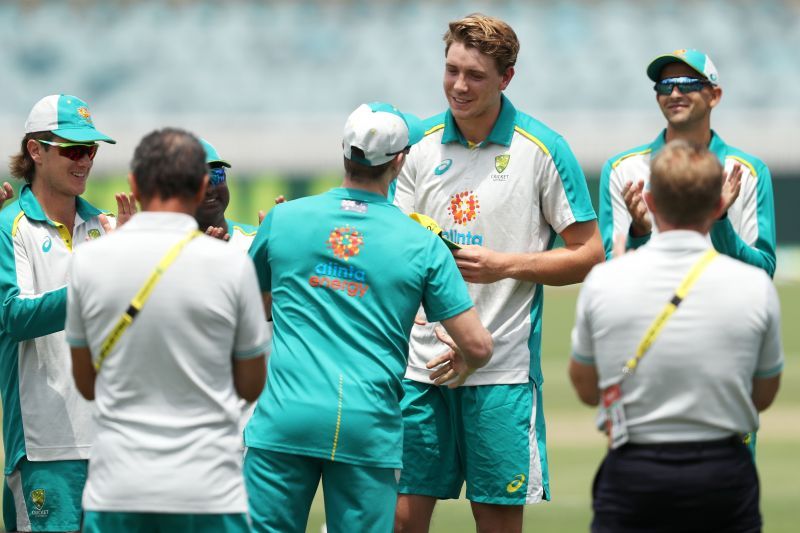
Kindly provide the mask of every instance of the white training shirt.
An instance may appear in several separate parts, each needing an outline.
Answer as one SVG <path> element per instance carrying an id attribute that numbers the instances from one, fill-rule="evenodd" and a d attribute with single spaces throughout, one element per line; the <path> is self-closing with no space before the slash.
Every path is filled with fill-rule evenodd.
<path id="1" fill-rule="evenodd" d="M 394 202 L 406 213 L 417 212 L 436 219 L 448 238 L 456 243 L 480 245 L 501 252 L 540 252 L 552 249 L 556 235 L 572 224 L 595 219 L 584 175 L 564 139 L 545 125 L 516 110 L 504 96 L 500 114 L 487 140 L 471 148 L 459 131 L 449 110 L 426 121 L 426 137 L 412 148 L 397 182 Z M 541 385 L 540 350 L 542 302 L 542 289 L 534 283 L 505 278 L 492 284 L 468 284 L 469 293 L 482 322 L 493 335 L 494 351 L 491 361 L 468 378 L 466 385 L 527 383 L 530 378 Z M 426 363 L 443 352 L 446 347 L 433 334 L 434 323 L 424 326 L 413 326 L 406 378 L 430 384 Z"/>
<path id="2" fill-rule="evenodd" d="M 244 252 L 219 240 L 201 235 L 189 243 L 163 275 L 148 300 L 103 364 L 96 381 L 96 428 L 83 504 L 86 510 L 171 513 L 246 513 L 247 503 L 241 470 L 241 438 L 238 432 L 240 409 L 232 378 L 233 358 L 245 358 L 264 354 L 269 341 L 264 311 L 252 261 Z M 142 212 L 113 234 L 81 248 L 75 255 L 68 289 L 67 340 L 73 346 L 89 346 L 96 361 L 103 340 L 169 248 L 198 226 L 191 216 L 174 213 Z M 105 269 L 92 268 L 102 261 Z"/>
<path id="3" fill-rule="evenodd" d="M 753 378 L 769 378 L 781 372 L 783 364 L 780 335 L 780 313 L 777 293 L 768 275 L 762 270 L 720 254 L 708 266 L 669 319 L 633 374 L 622 383 L 623 399 L 631 443 L 654 443 L 715 440 L 758 429 L 758 415 L 751 399 Z M 578 301 L 576 323 L 572 334 L 573 358 L 580 363 L 596 365 L 601 389 L 613 384 L 620 376 L 623 365 L 633 356 L 644 334 L 666 304 L 691 268 L 711 246 L 707 238 L 694 231 L 668 231 L 653 236 L 649 243 L 634 252 L 595 267 L 584 282 Z"/>

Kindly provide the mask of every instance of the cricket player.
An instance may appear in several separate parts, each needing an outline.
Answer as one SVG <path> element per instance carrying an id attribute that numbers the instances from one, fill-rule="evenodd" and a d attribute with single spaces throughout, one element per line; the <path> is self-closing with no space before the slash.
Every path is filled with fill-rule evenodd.
<path id="1" fill-rule="evenodd" d="M 67 272 L 74 248 L 103 235 L 105 231 L 99 217 L 102 212 L 82 199 L 100 142 L 115 143 L 113 139 L 96 129 L 88 105 L 74 95 L 48 95 L 34 105 L 27 119 L 19 153 L 11 157 L 10 174 L 25 181 L 18 198 L 0 212 L 0 357 L 6 492 L 3 508 L 6 529 L 22 531 L 74 531 L 80 529 L 82 513 L 81 503 L 92 436 L 90 405 L 78 394 L 70 374 L 69 351 L 64 334 Z M 106 268 L 104 259 L 94 264 L 94 273 Z"/>
<path id="2" fill-rule="evenodd" d="M 249 533 L 246 495 L 241 469 L 238 399 L 254 401 L 263 388 L 266 373 L 265 356 L 270 340 L 252 262 L 245 252 L 202 234 L 193 216 L 204 198 L 208 179 L 204 150 L 196 137 L 182 130 L 167 128 L 146 135 L 134 152 L 130 178 L 131 190 L 143 208 L 124 227 L 76 252 L 70 271 L 66 334 L 72 353 L 72 366 L 76 387 L 87 400 L 94 400 L 96 432 L 83 502 L 86 515 L 83 532 L 140 532 L 171 531 L 186 533 Z M 93 266 L 101 263 L 106 267 L 99 271 Z"/>
<path id="3" fill-rule="evenodd" d="M 227 173 L 226 168 L 231 168 L 230 163 L 222 159 L 213 145 L 203 139 L 199 139 L 206 153 L 206 162 L 210 168 L 209 177 L 209 183 L 204 200 L 199 206 L 195 216 L 201 230 L 214 236 L 227 240 L 241 249 L 247 251 L 251 245 L 258 227 L 230 220 L 224 216 L 230 201 L 230 194 L 227 184 Z"/>
<path id="4" fill-rule="evenodd" d="M 648 241 L 652 234 L 658 231 L 641 194 L 650 177 L 650 161 L 667 142 L 678 139 L 705 146 L 718 157 L 728 176 L 723 189 L 724 210 L 709 232 L 715 250 L 760 268 L 772 277 L 776 267 L 776 243 L 773 192 L 769 169 L 761 160 L 724 142 L 717 132 L 711 129 L 711 113 L 721 100 L 723 92 L 718 71 L 709 57 L 698 50 L 682 49 L 656 57 L 647 67 L 647 76 L 655 83 L 656 101 L 667 122 L 666 128 L 651 142 L 615 155 L 606 162 L 601 175 L 600 194 L 600 225 L 607 257 L 611 257 L 615 240 L 625 241 L 624 249 L 635 249 Z"/>
<path id="5" fill-rule="evenodd" d="M 596 533 L 729 531 L 760 532 L 762 524 L 759 508 L 759 483 L 755 465 L 740 435 L 757 430 L 760 412 L 770 406 L 777 392 L 784 360 L 780 338 L 780 310 L 777 292 L 766 272 L 717 252 L 707 238 L 728 205 L 722 196 L 723 170 L 717 153 L 683 140 L 666 142 L 651 162 L 649 189 L 644 190 L 644 200 L 660 231 L 636 252 L 594 268 L 583 285 L 578 302 L 570 375 L 579 398 L 591 406 L 601 402 L 607 415 L 611 447 L 598 472 L 592 488 L 594 517 L 591 530 Z"/>
<path id="6" fill-rule="evenodd" d="M 492 352 L 492 339 L 480 321 L 450 252 L 442 239 L 411 220 L 387 200 L 388 188 L 403 166 L 408 149 L 423 136 L 418 120 L 385 103 L 362 104 L 347 119 L 342 140 L 345 172 L 343 186 L 326 193 L 276 205 L 262 223 L 249 254 L 255 262 L 266 309 L 274 321 L 275 336 L 267 386 L 245 431 L 245 473 L 255 531 L 304 532 L 312 499 L 322 478 L 328 532 L 392 531 L 397 491 L 397 471 L 410 466 L 402 461 L 402 378 L 407 362 L 408 335 L 421 302 L 429 317 L 443 323 L 436 359 L 431 360 L 432 380 L 456 386 L 471 370 L 486 364 Z"/>
<path id="7" fill-rule="evenodd" d="M 478 530 L 513 532 L 522 529 L 523 505 L 550 499 L 542 391 L 541 353 L 543 285 L 565 285 L 581 281 L 595 263 L 603 260 L 602 245 L 583 172 L 563 137 L 535 119 L 517 110 L 503 92 L 512 80 L 520 42 L 507 22 L 477 13 L 451 23 L 445 35 L 444 91 L 450 109 L 427 120 L 425 138 L 413 147 L 397 182 L 395 202 L 404 212 L 419 212 L 439 222 L 448 238 L 462 247 L 453 253 L 480 316 L 496 340 L 493 361 L 470 376 L 461 388 L 450 390 L 431 384 L 428 365 L 438 351 L 434 330 L 437 317 L 427 316 L 428 325 L 413 328 L 402 403 L 404 416 L 404 467 L 400 482 L 396 527 L 398 531 L 427 531 L 436 500 L 459 497 L 464 479 Z M 563 238 L 565 247 L 552 250 L 557 234 Z"/>

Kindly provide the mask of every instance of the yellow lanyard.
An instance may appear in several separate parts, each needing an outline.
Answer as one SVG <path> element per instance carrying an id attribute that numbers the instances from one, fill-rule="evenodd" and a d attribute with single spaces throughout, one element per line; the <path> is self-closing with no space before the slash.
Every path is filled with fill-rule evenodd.
<path id="1" fill-rule="evenodd" d="M 671 299 L 652 323 L 637 347 L 636 355 L 627 361 L 622 370 L 623 374 L 623 379 L 634 373 L 639 363 L 660 333 L 668 320 L 678 307 L 704 270 L 719 254 L 713 249 L 705 253 L 692 267 L 677 289 Z"/>
<path id="2" fill-rule="evenodd" d="M 169 266 L 173 263 L 185 246 L 191 241 L 203 233 L 194 229 L 193 231 L 168 250 L 132 300 L 128 308 L 102 343 L 100 354 L 98 359 L 94 366 L 96 371 L 99 371 L 105 359 L 117 343 L 122 334 L 131 324 L 148 299 L 155 286 Z"/>

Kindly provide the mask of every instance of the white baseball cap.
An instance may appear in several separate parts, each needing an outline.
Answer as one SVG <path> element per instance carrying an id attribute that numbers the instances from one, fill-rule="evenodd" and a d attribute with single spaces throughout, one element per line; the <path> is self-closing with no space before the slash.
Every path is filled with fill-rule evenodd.
<path id="1" fill-rule="evenodd" d="M 349 116 L 344 126 L 343 139 L 343 151 L 344 157 L 357 163 L 369 166 L 378 166 L 388 162 L 405 149 L 420 141 L 424 136 L 424 130 L 421 120 L 413 115 L 403 113 L 390 104 L 378 102 L 367 104 L 362 104 Z M 358 148 L 364 153 L 363 157 L 353 153 L 352 148 Z"/>
<path id="2" fill-rule="evenodd" d="M 83 100 L 71 95 L 60 94 L 47 96 L 38 101 L 33 107 L 25 123 L 25 133 L 49 131 L 69 141 L 78 142 L 91 142 L 104 141 L 115 145 L 115 140 L 95 129 L 88 106 Z"/>

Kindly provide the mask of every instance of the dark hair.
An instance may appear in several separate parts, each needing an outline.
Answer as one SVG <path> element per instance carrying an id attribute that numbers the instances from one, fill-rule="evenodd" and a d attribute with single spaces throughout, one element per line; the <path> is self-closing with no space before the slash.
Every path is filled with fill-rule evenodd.
<path id="1" fill-rule="evenodd" d="M 349 178 L 354 181 L 369 182 L 376 181 L 382 178 L 391 164 L 392 160 L 377 166 L 370 166 L 355 162 L 345 157 L 344 164 L 345 171 Z M 355 147 L 351 147 L 351 155 L 365 160 L 365 153 L 359 148 Z"/>
<path id="2" fill-rule="evenodd" d="M 156 197 L 163 199 L 178 197 L 186 198 L 196 195 L 208 170 L 205 160 L 205 153 L 203 147 L 194 135 L 184 130 L 175 128 L 164 128 L 150 133 L 143 138 L 135 150 L 131 164 L 131 171 L 141 196 L 147 199 Z"/>
<path id="3" fill-rule="evenodd" d="M 37 132 L 27 133 L 22 139 L 19 152 L 10 157 L 9 168 L 10 173 L 14 178 L 23 179 L 28 183 L 32 183 L 35 173 L 35 164 L 27 148 L 27 144 L 30 139 L 52 141 L 56 136 L 50 131 Z M 40 145 L 47 151 L 50 147 L 45 144 Z"/>

